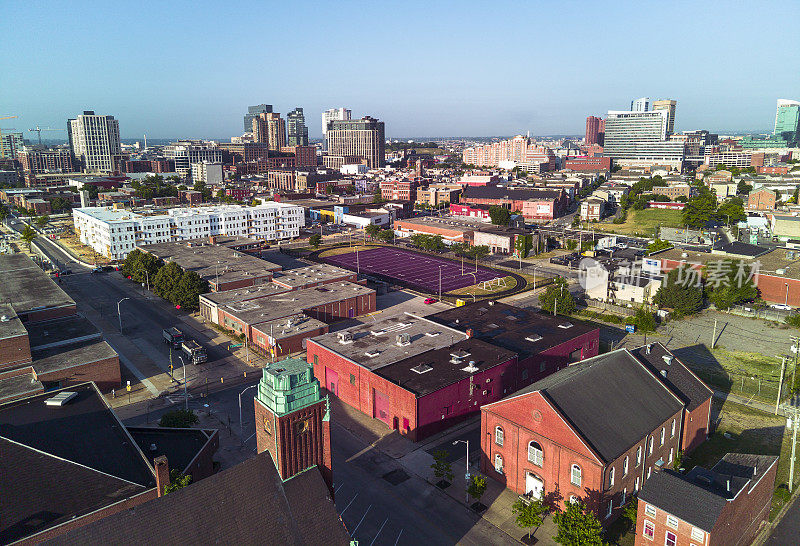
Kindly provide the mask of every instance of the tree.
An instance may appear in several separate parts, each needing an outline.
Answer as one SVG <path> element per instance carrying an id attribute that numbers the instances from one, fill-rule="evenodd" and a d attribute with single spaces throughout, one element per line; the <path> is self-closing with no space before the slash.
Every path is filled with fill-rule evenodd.
<path id="1" fill-rule="evenodd" d="M 686 265 L 674 269 L 668 273 L 654 297 L 654 303 L 662 307 L 673 309 L 675 317 L 696 313 L 701 309 L 703 302 L 703 292 L 699 272 Z"/>
<path id="2" fill-rule="evenodd" d="M 164 494 L 168 494 L 184 487 L 188 486 L 192 481 L 192 476 L 182 474 L 178 469 L 173 469 L 170 473 L 170 483 L 165 486 Z"/>
<path id="3" fill-rule="evenodd" d="M 536 499 L 528 502 L 524 502 L 522 498 L 518 498 L 512 506 L 512 511 L 516 516 L 516 522 L 519 527 L 528 529 L 528 537 L 532 538 L 533 532 L 533 528 L 541 526 L 546 509 L 541 499 Z"/>
<path id="4" fill-rule="evenodd" d="M 469 484 L 467 490 L 469 496 L 475 499 L 476 503 L 479 503 L 481 498 L 485 492 L 487 488 L 487 484 L 486 477 L 478 474 L 475 474 L 471 476 Z"/>
<path id="5" fill-rule="evenodd" d="M 262 204 L 262 201 L 259 199 L 253 198 L 250 204 L 251 207 L 255 207 Z"/>
<path id="6" fill-rule="evenodd" d="M 752 185 L 747 184 L 744 180 L 740 180 L 737 185 L 737 193 L 740 194 L 748 194 L 752 191 L 753 187 Z"/>
<path id="7" fill-rule="evenodd" d="M 29 251 L 32 243 L 38 236 L 35 230 L 33 230 L 30 226 L 26 224 L 21 234 L 21 238 L 27 244 Z"/>
<path id="8" fill-rule="evenodd" d="M 724 222 L 728 225 L 745 220 L 747 216 L 744 211 L 743 200 L 738 197 L 733 197 L 718 207 L 716 215 L 720 222 Z"/>
<path id="9" fill-rule="evenodd" d="M 66 199 L 62 197 L 53 197 L 50 202 L 52 211 L 55 212 L 69 211 L 72 207 L 72 203 Z"/>
<path id="10" fill-rule="evenodd" d="M 163 261 L 148 252 L 144 252 L 139 249 L 135 249 L 128 254 L 122 265 L 122 271 L 124 275 L 129 277 L 134 281 L 142 283 L 148 281 L 152 284 L 158 271 L 163 265 Z"/>
<path id="11" fill-rule="evenodd" d="M 368 236 L 369 234 L 370 238 L 372 238 L 376 236 L 379 232 L 381 228 L 378 225 L 374 224 L 370 224 L 365 227 L 365 231 Z"/>
<path id="12" fill-rule="evenodd" d="M 322 236 L 319 234 L 314 234 L 309 237 L 309 244 L 314 248 L 318 248 L 322 242 Z"/>
<path id="13" fill-rule="evenodd" d="M 553 537 L 554 541 L 565 546 L 604 546 L 602 535 L 603 528 L 596 516 L 579 501 L 567 503 L 566 510 L 555 514 L 554 520 L 557 525 L 557 535 Z"/>
<path id="14" fill-rule="evenodd" d="M 672 243 L 667 241 L 656 238 L 653 242 L 649 244 L 647 250 L 648 254 L 650 254 L 673 247 Z"/>
<path id="15" fill-rule="evenodd" d="M 435 477 L 444 482 L 452 482 L 454 476 L 450 462 L 448 460 L 449 453 L 444 450 L 438 450 L 433 453 L 434 461 L 431 465 Z"/>
<path id="16" fill-rule="evenodd" d="M 623 516 L 627 521 L 627 526 L 629 530 L 635 527 L 637 519 L 638 505 L 638 499 L 634 494 L 628 501 L 625 505 L 623 511 Z"/>
<path id="17" fill-rule="evenodd" d="M 203 279 L 194 271 L 184 271 L 174 288 L 170 301 L 175 304 L 188 311 L 194 311 L 199 309 L 199 296 L 204 293 L 208 292 L 209 285 L 207 281 Z"/>
<path id="18" fill-rule="evenodd" d="M 713 217 L 717 207 L 717 201 L 715 195 L 705 186 L 701 186 L 698 194 L 687 201 L 682 213 L 683 225 L 697 229 L 705 227 L 708 221 Z"/>
<path id="19" fill-rule="evenodd" d="M 0 203 L 0 222 L 4 221 L 8 218 L 9 214 L 8 208 L 4 205 L 5 204 Z"/>
<path id="20" fill-rule="evenodd" d="M 159 426 L 167 428 L 188 428 L 199 422 L 198 416 L 191 410 L 176 409 L 168 412 L 163 415 L 159 421 Z"/>
<path id="21" fill-rule="evenodd" d="M 574 312 L 576 305 L 575 301 L 569 290 L 568 282 L 563 277 L 557 277 L 552 284 L 548 286 L 544 293 L 540 294 L 539 298 L 541 309 L 547 312 L 553 312 L 555 307 L 555 313 L 568 314 Z"/>
<path id="22" fill-rule="evenodd" d="M 42 215 L 44 216 L 37 217 L 35 221 L 36 226 L 40 228 L 41 229 L 45 227 L 49 222 L 51 218 L 47 215 Z"/>
<path id="23" fill-rule="evenodd" d="M 166 300 L 172 302 L 174 298 L 174 292 L 183 274 L 183 270 L 174 262 L 168 262 L 158 270 L 157 274 L 151 279 L 154 293 Z"/>
<path id="24" fill-rule="evenodd" d="M 755 300 L 759 294 L 752 277 L 749 276 L 749 269 L 744 261 L 726 260 L 721 260 L 708 263 L 705 269 L 707 297 L 718 309 L 728 309 L 736 304 Z"/>
<path id="25" fill-rule="evenodd" d="M 394 231 L 391 229 L 382 229 L 378 234 L 378 238 L 382 241 L 386 243 L 390 243 L 394 241 Z"/>
<path id="26" fill-rule="evenodd" d="M 639 331 L 643 333 L 650 332 L 654 332 L 656 328 L 656 318 L 654 314 L 642 308 L 638 308 L 634 317 L 633 321 Z"/>
<path id="27" fill-rule="evenodd" d="M 566 241 L 566 248 L 571 251 L 576 249 L 578 244 L 577 240 L 570 239 Z"/>
<path id="28" fill-rule="evenodd" d="M 489 208 L 489 213 L 492 224 L 497 225 L 508 225 L 510 221 L 511 214 L 509 210 L 500 206 L 494 205 Z"/>
<path id="29" fill-rule="evenodd" d="M 795 328 L 800 329 L 800 313 L 795 313 L 788 316 L 784 319 L 785 324 L 791 327 Z"/>
<path id="30" fill-rule="evenodd" d="M 522 258 L 526 258 L 528 256 L 533 245 L 533 237 L 530 233 L 525 235 L 518 235 L 515 240 L 514 245 L 516 251 L 518 256 Z"/>

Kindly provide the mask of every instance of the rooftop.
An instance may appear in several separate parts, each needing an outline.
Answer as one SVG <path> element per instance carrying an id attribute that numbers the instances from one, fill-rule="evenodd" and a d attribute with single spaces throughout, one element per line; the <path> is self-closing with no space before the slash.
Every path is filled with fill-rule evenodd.
<path id="1" fill-rule="evenodd" d="M 25 327 L 17 315 L 14 309 L 10 304 L 4 303 L 0 303 L 0 317 L 5 317 L 0 319 L 0 340 L 17 336 L 26 335 L 27 332 Z"/>
<path id="2" fill-rule="evenodd" d="M 800 259 L 794 258 L 795 251 L 790 250 L 792 258 L 788 257 L 787 249 L 779 248 L 760 255 L 756 259 L 721 255 L 687 249 L 674 248 L 651 255 L 652 259 L 666 259 L 679 262 L 684 261 L 690 264 L 705 264 L 710 261 L 729 260 L 743 261 L 747 264 L 759 263 L 758 273 L 779 276 L 795 279 L 800 279 Z M 775 273 L 779 269 L 784 271 L 782 275 Z"/>
<path id="3" fill-rule="evenodd" d="M 280 346 L 280 340 L 302 334 L 312 334 L 317 333 L 321 330 L 327 332 L 328 327 L 326 323 L 317 319 L 307 316 L 302 313 L 287 316 L 259 323 L 253 327 L 254 332 L 265 334 L 275 339 Z"/>
<path id="4" fill-rule="evenodd" d="M 706 386 L 703 382 L 659 342 L 657 342 L 631 350 L 631 354 L 641 362 L 652 372 L 660 376 L 663 383 L 686 404 L 690 412 L 712 397 L 712 390 Z"/>
<path id="5" fill-rule="evenodd" d="M 288 288 L 298 288 L 307 286 L 312 284 L 325 283 L 347 277 L 355 278 L 354 273 L 348 270 L 328 264 L 316 264 L 281 272 L 273 274 L 273 282 Z"/>
<path id="6" fill-rule="evenodd" d="M 26 325 L 32 350 L 41 350 L 65 345 L 89 339 L 101 339 L 102 335 L 94 325 L 85 318 L 79 315 L 73 315 Z"/>
<path id="7" fill-rule="evenodd" d="M 32 365 L 38 375 L 72 368 L 99 361 L 118 357 L 117 353 L 107 342 L 100 339 L 94 338 L 67 345 L 54 347 L 42 350 L 33 349 L 32 354 L 33 361 Z M 79 380 L 81 373 L 76 373 Z"/>
<path id="8" fill-rule="evenodd" d="M 44 388 L 43 384 L 36 379 L 32 367 L 28 366 L 25 373 L 8 377 L 0 378 L 0 404 L 6 401 L 43 392 Z M 20 371 L 15 369 L 14 374 Z"/>
<path id="9" fill-rule="evenodd" d="M 242 301 L 261 298 L 283 293 L 288 292 L 289 289 L 270 282 L 239 289 L 228 290 L 220 292 L 211 292 L 200 295 L 201 301 L 205 300 L 211 303 L 218 305 L 230 304 Z"/>
<path id="10" fill-rule="evenodd" d="M 58 285 L 27 256 L 23 254 L 0 255 L 0 302 L 12 305 L 17 315 L 25 315 L 36 310 L 74 305 L 75 303 Z"/>
<path id="11" fill-rule="evenodd" d="M 237 318 L 250 325 L 258 324 L 278 319 L 299 313 L 306 309 L 340 301 L 346 298 L 371 294 L 375 291 L 362 285 L 346 281 L 325 284 L 321 286 L 291 291 L 263 298 L 240 301 L 218 306 L 221 310 Z"/>
<path id="12" fill-rule="evenodd" d="M 558 317 L 538 313 L 499 302 L 478 302 L 428 315 L 426 318 L 462 332 L 471 329 L 475 337 L 515 352 L 522 358 L 537 354 L 597 329 L 594 325 L 570 318 Z"/>
<path id="13" fill-rule="evenodd" d="M 313 342 L 369 370 L 376 370 L 422 353 L 450 346 L 465 339 L 465 335 L 446 326 L 406 313 L 386 318 L 375 323 L 363 324 L 313 338 Z M 398 339 L 402 335 L 402 344 L 398 344 Z"/>
<path id="14" fill-rule="evenodd" d="M 559 190 L 550 190 L 530 188 L 512 188 L 492 186 L 469 186 L 464 189 L 462 201 L 467 201 L 470 199 L 500 199 L 531 200 L 556 199 L 560 197 L 562 192 Z"/>
<path id="15" fill-rule="evenodd" d="M 778 460 L 776 456 L 728 453 L 710 470 L 700 467 L 695 467 L 684 476 L 669 469 L 655 473 L 646 481 L 639 494 L 640 499 L 682 520 L 707 532 L 712 531 L 724 507 L 736 498 L 743 489 L 751 490 Z"/>
<path id="16" fill-rule="evenodd" d="M 170 468 L 184 471 L 193 461 L 197 455 L 211 439 L 216 430 L 158 427 L 129 427 L 128 431 L 141 450 L 151 460 L 163 455 L 167 457 Z"/>
<path id="17" fill-rule="evenodd" d="M 483 227 L 486 224 L 478 219 L 471 219 L 461 216 L 436 217 L 432 216 L 423 216 L 414 218 L 400 219 L 397 221 L 406 224 L 425 226 L 432 226 L 450 230 L 452 231 L 471 232 Z"/>
<path id="18" fill-rule="evenodd" d="M 533 392 L 540 392 L 574 428 L 605 462 L 611 462 L 635 445 L 683 408 L 683 403 L 656 377 L 626 349 L 621 349 L 572 364 L 529 386 L 509 396 L 514 397 Z"/>
<path id="19" fill-rule="evenodd" d="M 459 341 L 452 345 L 424 352 L 385 366 L 376 370 L 376 374 L 419 396 L 423 396 L 469 377 L 474 373 L 481 372 L 508 361 L 516 357 L 515 353 L 473 338 Z"/>

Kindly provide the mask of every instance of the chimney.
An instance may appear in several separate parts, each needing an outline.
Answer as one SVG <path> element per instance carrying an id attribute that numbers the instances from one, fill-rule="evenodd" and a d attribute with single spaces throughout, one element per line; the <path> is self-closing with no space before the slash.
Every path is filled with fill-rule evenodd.
<path id="1" fill-rule="evenodd" d="M 217 238 L 218 237 L 214 235 L 210 235 L 212 236 L 209 236 L 209 241 L 212 245 L 216 244 Z"/>
<path id="2" fill-rule="evenodd" d="M 170 482 L 170 475 L 167 457 L 162 455 L 154 459 L 154 463 L 156 478 L 156 485 L 158 492 L 158 497 L 164 496 L 166 487 Z"/>
<path id="3" fill-rule="evenodd" d="M 466 334 L 467 338 L 472 338 L 473 336 L 473 329 L 469 328 L 466 330 Z"/>
<path id="4" fill-rule="evenodd" d="M 650 354 L 651 350 L 651 344 L 647 344 L 646 347 L 646 354 Z"/>

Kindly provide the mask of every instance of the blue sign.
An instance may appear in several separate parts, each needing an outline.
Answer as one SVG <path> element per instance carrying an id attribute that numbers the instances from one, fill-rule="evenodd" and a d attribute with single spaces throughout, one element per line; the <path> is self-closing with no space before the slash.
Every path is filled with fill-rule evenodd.
<path id="1" fill-rule="evenodd" d="M 626 332 L 630 333 L 634 333 L 635 331 L 635 325 L 631 324 L 627 324 L 625 327 Z"/>

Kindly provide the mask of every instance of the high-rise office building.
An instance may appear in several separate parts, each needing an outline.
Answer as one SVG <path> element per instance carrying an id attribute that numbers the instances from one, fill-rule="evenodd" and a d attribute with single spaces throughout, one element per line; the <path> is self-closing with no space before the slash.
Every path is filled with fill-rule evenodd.
<path id="1" fill-rule="evenodd" d="M 669 99 L 662 99 L 660 100 L 656 100 L 652 102 L 652 111 L 661 110 L 666 110 L 668 113 L 667 126 L 666 130 L 668 135 L 674 134 L 674 126 L 676 111 L 676 101 Z"/>
<path id="2" fill-rule="evenodd" d="M 308 146 L 308 129 L 305 123 L 304 113 L 302 108 L 298 107 L 291 111 L 287 115 L 287 142 L 289 146 Z"/>
<path id="3" fill-rule="evenodd" d="M 384 123 L 374 118 L 367 116 L 358 120 L 333 120 L 328 123 L 326 134 L 327 148 L 330 156 L 356 156 L 366 160 L 369 168 L 383 167 L 385 160 L 385 142 Z"/>
<path id="4" fill-rule="evenodd" d="M 222 161 L 222 151 L 215 142 L 204 141 L 200 140 L 182 140 L 170 144 L 164 147 L 164 154 L 166 158 L 174 161 L 176 172 L 183 176 L 191 172 L 192 164 L 205 162 L 218 163 Z"/>
<path id="5" fill-rule="evenodd" d="M 336 120 L 351 120 L 352 111 L 345 108 L 336 108 L 327 110 L 322 113 L 322 132 L 323 144 L 327 146 L 326 135 L 329 122 Z"/>
<path id="6" fill-rule="evenodd" d="M 588 116 L 586 122 L 585 145 L 602 145 L 604 132 L 605 121 L 601 118 L 593 116 Z"/>
<path id="7" fill-rule="evenodd" d="M 0 141 L 0 158 L 16 158 L 18 152 L 23 151 L 24 143 L 23 134 L 19 132 L 3 132 Z"/>
<path id="8" fill-rule="evenodd" d="M 646 112 L 650 110 L 650 97 L 642 97 L 632 101 L 630 111 L 635 112 Z"/>
<path id="9" fill-rule="evenodd" d="M 603 155 L 614 159 L 616 163 L 631 166 L 661 164 L 679 168 L 683 161 L 685 150 L 683 141 L 667 141 L 667 125 L 669 117 L 669 110 L 656 110 L 644 112 L 624 111 L 609 111 L 605 123 Z"/>
<path id="10" fill-rule="evenodd" d="M 94 172 L 110 172 L 114 170 L 116 158 L 121 155 L 119 123 L 112 115 L 97 115 L 92 111 L 84 111 L 83 114 L 69 120 L 67 126 L 70 146 L 73 154 L 80 163 L 85 171 Z"/>
<path id="11" fill-rule="evenodd" d="M 774 136 L 781 137 L 789 142 L 795 143 L 800 140 L 800 101 L 785 99 L 778 99 L 774 129 Z"/>
<path id="12" fill-rule="evenodd" d="M 267 144 L 269 150 L 274 151 L 280 151 L 282 147 L 286 146 L 286 123 L 279 113 L 261 113 L 254 118 L 252 129 L 254 142 Z"/>
<path id="13" fill-rule="evenodd" d="M 273 106 L 266 104 L 259 104 L 261 105 L 248 106 L 248 113 L 244 117 L 244 131 L 249 132 L 253 130 L 253 120 L 258 114 L 265 113 L 271 113 Z"/>

